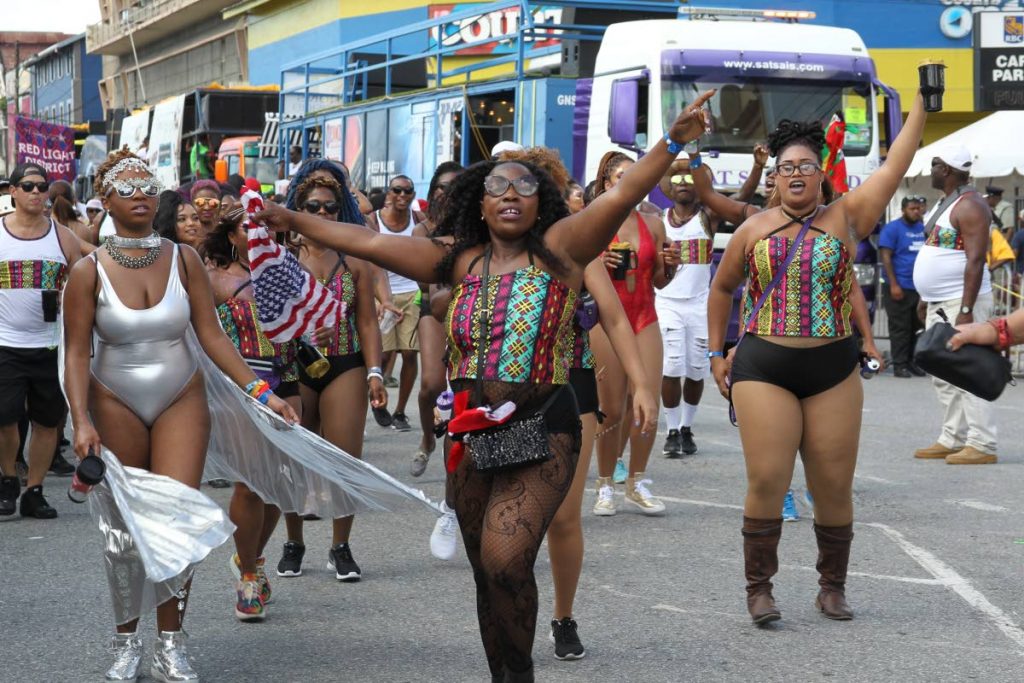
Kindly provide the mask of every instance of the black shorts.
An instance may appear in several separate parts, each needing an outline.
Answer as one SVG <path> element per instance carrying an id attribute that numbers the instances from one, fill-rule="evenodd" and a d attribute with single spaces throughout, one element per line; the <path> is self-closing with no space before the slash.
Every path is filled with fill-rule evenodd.
<path id="1" fill-rule="evenodd" d="M 0 425 L 14 424 L 27 414 L 29 420 L 43 427 L 51 428 L 59 426 L 65 415 L 67 407 L 60 386 L 58 376 L 58 353 L 56 349 L 37 348 L 23 349 L 8 347 L 0 347 Z"/>
<path id="2" fill-rule="evenodd" d="M 580 415 L 598 412 L 599 402 L 595 370 L 591 368 L 570 368 L 569 383 L 575 393 Z"/>
<path id="3" fill-rule="evenodd" d="M 309 376 L 300 363 L 299 370 L 299 380 L 301 384 L 306 386 L 318 393 L 322 393 L 334 379 L 357 367 L 366 367 L 361 351 L 351 354 L 326 357 L 330 365 L 329 370 L 322 377 L 315 379 Z"/>
<path id="4" fill-rule="evenodd" d="M 280 398 L 285 399 L 297 396 L 299 395 L 299 382 L 294 380 L 292 381 L 282 382 L 273 393 Z"/>
<path id="5" fill-rule="evenodd" d="M 743 337 L 732 363 L 731 380 L 732 384 L 743 381 L 757 381 L 769 383 L 785 389 L 801 400 L 823 392 L 841 383 L 852 373 L 859 361 L 859 352 L 856 340 L 851 336 L 818 347 L 804 348 L 787 347 L 764 340 L 755 335 L 749 334 Z"/>

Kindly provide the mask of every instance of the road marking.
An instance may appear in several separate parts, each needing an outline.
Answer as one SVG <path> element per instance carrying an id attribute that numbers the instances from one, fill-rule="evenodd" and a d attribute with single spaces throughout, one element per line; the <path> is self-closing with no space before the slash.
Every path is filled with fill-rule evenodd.
<path id="1" fill-rule="evenodd" d="M 1024 631 L 1012 621 L 1008 615 L 992 603 L 965 578 L 930 552 L 909 542 L 900 532 L 882 523 L 865 523 L 865 526 L 878 528 L 899 546 L 909 556 L 913 559 L 929 573 L 948 587 L 970 605 L 985 616 L 1008 638 L 1018 646 L 1024 655 Z"/>
<path id="2" fill-rule="evenodd" d="M 678 498 L 670 496 L 665 496 L 659 494 L 655 496 L 660 500 L 675 503 L 717 508 L 736 510 L 743 510 L 742 506 L 738 505 L 691 499 Z M 584 490 L 587 493 L 596 493 L 595 489 L 589 488 Z M 623 492 L 616 491 L 614 495 L 622 497 L 625 496 Z"/>
<path id="3" fill-rule="evenodd" d="M 869 481 L 883 484 L 894 485 L 899 483 L 884 478 L 870 475 L 859 474 L 855 473 L 855 478 L 860 479 L 865 481 Z"/>
<path id="4" fill-rule="evenodd" d="M 948 500 L 945 502 L 968 508 L 990 512 L 1010 512 L 1008 508 L 1002 506 L 986 503 L 980 501 L 966 500 Z"/>
<path id="5" fill-rule="evenodd" d="M 44 538 L 43 536 L 35 536 L 31 537 L 28 537 L 28 540 L 40 540 Z"/>

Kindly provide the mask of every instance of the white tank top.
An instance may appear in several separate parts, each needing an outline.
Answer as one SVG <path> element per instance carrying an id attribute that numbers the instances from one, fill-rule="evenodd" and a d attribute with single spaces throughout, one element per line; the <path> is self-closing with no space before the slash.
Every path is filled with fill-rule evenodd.
<path id="1" fill-rule="evenodd" d="M 8 231 L 5 219 L 0 219 L 0 346 L 28 348 L 53 348 L 59 343 L 57 322 L 45 322 L 42 305 L 44 290 L 63 290 L 67 275 L 67 261 L 60 244 L 56 225 L 51 218 L 49 230 L 42 236 L 34 239 L 18 239 Z"/>
<path id="2" fill-rule="evenodd" d="M 664 221 L 667 239 L 673 243 L 678 242 L 680 247 L 682 263 L 668 285 L 660 290 L 656 290 L 656 295 L 661 298 L 676 299 L 688 299 L 705 295 L 709 290 L 711 275 L 711 258 L 713 251 L 713 240 L 708 234 L 704 225 L 703 211 L 698 211 L 693 217 L 680 227 L 673 226 L 670 220 L 671 208 L 665 210 Z"/>
<path id="3" fill-rule="evenodd" d="M 398 274 L 388 271 L 389 282 L 392 294 L 404 294 L 418 290 L 419 286 L 417 282 Z M 413 211 L 410 207 L 409 214 L 409 223 L 402 231 L 395 231 L 386 225 L 379 210 L 376 213 L 377 220 L 382 234 L 398 236 L 412 236 L 415 225 L 415 216 Z"/>
<path id="4" fill-rule="evenodd" d="M 923 301 L 930 302 L 938 302 L 959 299 L 963 297 L 964 274 L 967 263 L 967 257 L 957 228 L 952 225 L 951 216 L 954 209 L 967 194 L 967 192 L 948 207 L 939 217 L 918 253 L 914 266 L 914 286 Z M 986 265 L 983 269 L 982 280 L 978 292 L 978 297 L 992 292 L 990 273 Z M 931 213 L 925 217 L 925 224 L 930 219 Z M 937 204 L 931 212 L 939 208 Z"/>

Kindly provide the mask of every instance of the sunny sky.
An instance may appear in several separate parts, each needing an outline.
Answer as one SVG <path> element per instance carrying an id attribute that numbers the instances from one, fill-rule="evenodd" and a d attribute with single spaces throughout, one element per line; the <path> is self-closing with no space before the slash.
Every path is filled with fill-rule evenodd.
<path id="1" fill-rule="evenodd" d="M 84 32 L 87 25 L 98 22 L 100 17 L 98 0 L 35 0 L 31 5 L 32 9 L 26 11 L 23 2 L 21 11 L 5 12 L 2 29 L 6 31 L 55 31 L 74 34 Z M 12 4 L 17 4 L 12 0 Z"/>

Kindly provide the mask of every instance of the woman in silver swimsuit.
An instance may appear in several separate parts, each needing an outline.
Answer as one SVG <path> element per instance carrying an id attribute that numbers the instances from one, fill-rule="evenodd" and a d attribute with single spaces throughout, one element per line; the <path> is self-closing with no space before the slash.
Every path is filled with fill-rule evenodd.
<path id="1" fill-rule="evenodd" d="M 221 328 L 215 313 L 209 278 L 197 253 L 190 247 L 160 239 L 152 230 L 159 184 L 142 160 L 124 149 L 110 156 L 97 172 L 96 192 L 114 221 L 117 233 L 105 241 L 105 246 L 73 269 L 65 293 L 65 387 L 74 427 L 74 447 L 79 459 L 105 445 L 123 464 L 161 474 L 198 489 L 210 434 L 210 414 L 201 372 L 186 338 L 191 324 L 201 348 L 226 375 L 288 421 L 297 422 L 294 410 L 260 383 Z M 159 640 L 151 669 L 152 678 L 162 681 L 198 681 L 187 659 L 182 629 L 188 586 L 179 599 L 168 600 L 157 608 Z M 107 672 L 107 680 L 136 680 L 143 655 L 135 621 L 117 625 L 114 666 Z M 90 360 L 94 332 L 96 337 L 95 356 Z"/>

